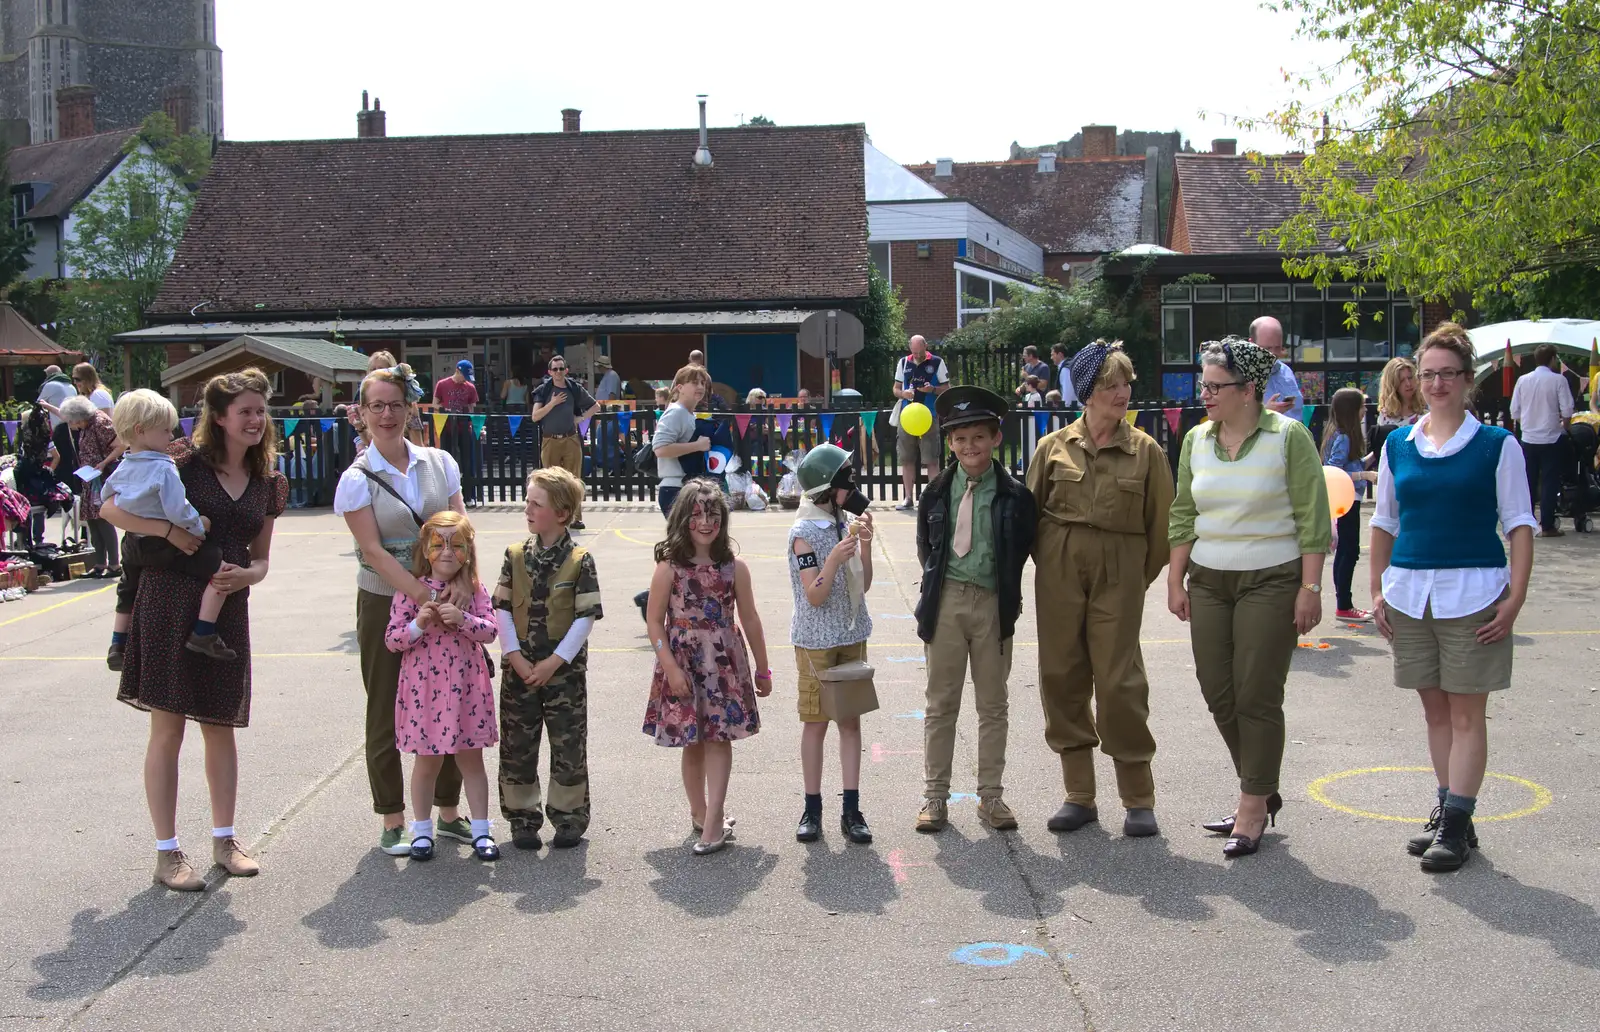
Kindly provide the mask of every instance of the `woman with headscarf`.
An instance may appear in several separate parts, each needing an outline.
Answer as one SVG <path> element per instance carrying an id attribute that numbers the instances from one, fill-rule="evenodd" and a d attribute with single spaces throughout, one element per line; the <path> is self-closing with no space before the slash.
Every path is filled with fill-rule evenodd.
<path id="1" fill-rule="evenodd" d="M 1262 393 L 1275 363 L 1273 355 L 1255 344 L 1231 337 L 1203 346 L 1198 390 L 1209 419 L 1186 434 L 1180 454 L 1176 496 L 1169 519 L 1168 609 L 1190 626 L 1197 678 L 1210 711 L 1231 755 L 1241 792 L 1235 814 L 1203 826 L 1230 835 L 1223 852 L 1229 859 L 1257 853 L 1266 827 L 1283 804 L 1278 792 L 1284 740 L 1283 693 L 1298 635 L 1307 633 L 1321 621 L 1321 575 L 1331 540 L 1331 521 L 1320 452 L 1306 427 L 1262 405 Z"/>
<path id="2" fill-rule="evenodd" d="M 61 512 L 72 497 L 70 490 L 59 478 L 62 465 L 52 441 L 52 431 L 46 405 L 41 402 L 35 404 L 17 431 L 16 441 L 18 456 L 14 474 L 16 489 L 30 503 L 30 515 L 20 528 L 25 547 L 31 550 L 45 547 L 46 518 Z"/>
<path id="3" fill-rule="evenodd" d="M 1097 744 L 1113 758 L 1120 798 L 1125 810 L 1124 835 L 1147 836 L 1158 833 L 1151 765 L 1156 747 L 1148 727 L 1148 684 L 1139 643 L 1145 592 L 1168 560 L 1167 523 L 1174 488 L 1166 454 L 1153 438 L 1126 421 L 1135 368 L 1119 343 L 1095 342 L 1082 349 L 1070 364 L 1071 379 L 1082 393 L 1083 415 L 1072 424 L 1041 439 L 1026 478 L 1039 514 L 1034 548 L 1041 694 L 1047 743 L 1060 757 L 1066 802 L 1046 824 L 1052 831 L 1072 831 L 1097 820 L 1094 748 Z"/>
<path id="4" fill-rule="evenodd" d="M 121 576 L 121 568 L 116 529 L 100 515 L 102 487 L 127 446 L 118 439 L 109 415 L 97 408 L 88 395 L 80 395 L 64 400 L 60 409 L 65 425 L 69 428 L 80 469 L 87 467 L 94 469 L 98 475 L 83 483 L 81 490 L 80 513 L 95 553 L 94 559 L 87 576 L 98 579 Z"/>

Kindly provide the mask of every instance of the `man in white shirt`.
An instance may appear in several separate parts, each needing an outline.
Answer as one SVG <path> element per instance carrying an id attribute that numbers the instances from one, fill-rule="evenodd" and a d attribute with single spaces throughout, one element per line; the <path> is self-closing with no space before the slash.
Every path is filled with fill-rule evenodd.
<path id="1" fill-rule="evenodd" d="M 66 399 L 77 395 L 77 389 L 58 365 L 49 365 L 44 370 L 45 380 L 40 389 L 37 401 L 51 406 L 58 412 L 60 406 Z M 54 412 L 49 416 L 52 430 L 62 424 L 62 419 Z"/>
<path id="2" fill-rule="evenodd" d="M 1067 409 L 1075 408 L 1078 402 L 1071 376 L 1066 347 L 1063 343 L 1052 346 L 1051 352 L 1052 360 L 1058 368 L 1055 389 L 1060 393 L 1060 406 Z"/>
<path id="3" fill-rule="evenodd" d="M 1511 417 L 1520 425 L 1522 447 L 1526 457 L 1530 494 L 1539 498 L 1540 537 L 1558 537 L 1564 535 L 1559 526 L 1557 500 L 1563 472 L 1573 463 L 1567 435 L 1574 410 L 1574 401 L 1566 378 L 1555 369 L 1558 361 L 1556 346 L 1543 343 L 1534 352 L 1534 369 L 1516 381 L 1510 404 Z"/>

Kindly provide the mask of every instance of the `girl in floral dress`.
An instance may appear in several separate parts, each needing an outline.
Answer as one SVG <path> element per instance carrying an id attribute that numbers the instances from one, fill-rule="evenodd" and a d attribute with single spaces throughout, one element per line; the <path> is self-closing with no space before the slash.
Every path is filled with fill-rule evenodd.
<path id="1" fill-rule="evenodd" d="M 454 756 L 469 804 L 474 854 L 483 862 L 499 858 L 488 815 L 488 784 L 481 750 L 498 742 L 493 689 L 484 646 L 498 635 L 490 597 L 478 580 L 474 529 L 466 516 L 448 509 L 429 518 L 420 528 L 413 572 L 430 591 L 431 599 L 420 605 L 403 592 L 395 594 L 384 642 L 391 651 L 403 653 L 396 700 L 396 747 L 402 753 L 415 753 L 412 781 L 414 814 L 427 816 L 412 822 L 411 859 L 421 861 L 433 859 L 434 825 L 431 816 L 437 778 L 446 756 Z M 471 592 L 471 604 L 465 612 L 442 597 L 454 583 Z"/>
<path id="2" fill-rule="evenodd" d="M 646 620 L 656 663 L 643 731 L 662 746 L 682 749 L 682 774 L 694 831 L 700 834 L 693 854 L 704 855 L 722 850 L 731 836 L 724 809 L 732 762 L 732 741 L 757 733 L 760 725 L 756 699 L 771 693 L 771 676 L 761 622 L 753 599 L 750 570 L 734 556 L 729 537 L 729 509 L 718 485 L 697 479 L 684 485 L 669 513 L 666 539 L 655 546 L 656 569 L 650 589 Z M 746 640 L 755 656 L 757 672 L 752 676 Z"/>

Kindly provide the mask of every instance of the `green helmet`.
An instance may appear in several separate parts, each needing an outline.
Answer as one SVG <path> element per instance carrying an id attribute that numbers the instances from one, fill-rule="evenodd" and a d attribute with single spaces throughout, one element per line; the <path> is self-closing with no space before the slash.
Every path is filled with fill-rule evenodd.
<path id="1" fill-rule="evenodd" d="M 796 471 L 796 478 L 803 494 L 813 498 L 833 486 L 835 478 L 850 462 L 851 454 L 838 446 L 825 443 L 812 448 L 805 456 Z"/>

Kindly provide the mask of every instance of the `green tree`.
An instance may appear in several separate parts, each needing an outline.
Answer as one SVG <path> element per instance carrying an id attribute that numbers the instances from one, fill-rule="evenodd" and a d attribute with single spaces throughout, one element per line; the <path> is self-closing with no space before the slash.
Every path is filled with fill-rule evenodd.
<path id="1" fill-rule="evenodd" d="M 772 120 L 764 115 L 757 114 L 748 120 L 745 125 L 751 127 L 773 127 L 777 124 Z"/>
<path id="2" fill-rule="evenodd" d="M 64 246 L 65 259 L 75 274 L 57 292 L 62 344 L 88 355 L 119 388 L 157 383 L 165 360 L 158 346 L 137 347 L 133 355 L 133 384 L 120 384 L 121 355 L 111 353 L 110 337 L 142 326 L 144 311 L 156 296 L 193 207 L 195 187 L 209 169 L 210 140 L 199 133 L 179 135 L 165 114 L 152 115 L 126 148 L 127 159 L 112 176 L 73 210 L 77 238 Z"/>
<path id="3" fill-rule="evenodd" d="M 1286 269 L 1324 284 L 1336 278 L 1381 281 L 1417 296 L 1443 300 L 1466 294 L 1479 304 L 1496 292 L 1514 295 L 1562 270 L 1600 267 L 1600 0 L 1280 0 L 1268 6 L 1299 15 L 1299 36 L 1341 48 L 1339 62 L 1318 77 L 1295 79 L 1292 101 L 1263 122 L 1299 142 L 1308 153 L 1302 162 L 1280 162 L 1269 172 L 1301 187 L 1306 209 L 1262 236 L 1287 252 Z"/>
<path id="4" fill-rule="evenodd" d="M 855 386 L 868 398 L 888 396 L 894 364 L 906 346 L 905 320 L 906 306 L 898 287 L 892 286 L 875 265 L 869 263 L 869 292 L 867 302 L 856 312 L 863 325 L 864 348 L 855 360 Z"/>
<path id="5" fill-rule="evenodd" d="M 29 267 L 33 241 L 32 235 L 21 225 L 13 226 L 9 207 L 0 218 L 0 294 L 22 280 Z M 0 143 L 0 197 L 10 201 L 12 185 L 8 169 L 9 148 Z"/>

